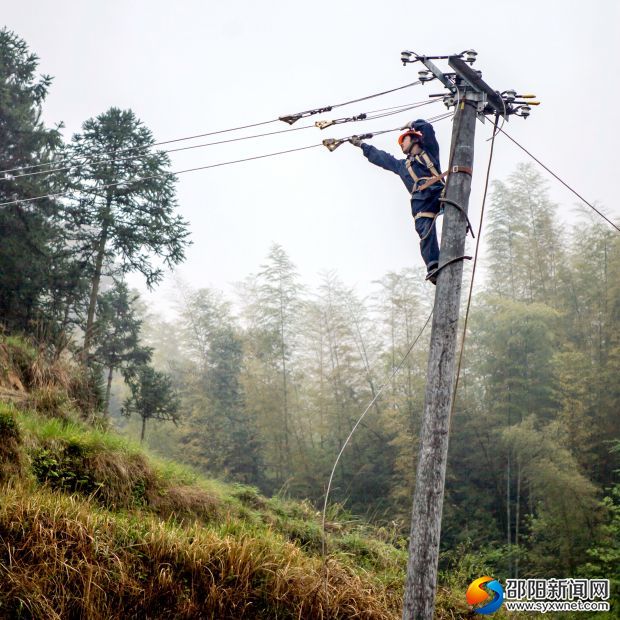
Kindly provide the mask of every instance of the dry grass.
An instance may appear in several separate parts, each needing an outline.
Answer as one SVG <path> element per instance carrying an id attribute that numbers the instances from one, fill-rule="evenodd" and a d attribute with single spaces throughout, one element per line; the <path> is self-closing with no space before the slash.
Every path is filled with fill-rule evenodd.
<path id="1" fill-rule="evenodd" d="M 0 483 L 6 483 L 0 489 L 0 618 L 34 618 L 43 620 L 152 618 L 207 619 L 359 619 L 386 620 L 400 617 L 404 562 L 403 551 L 378 538 L 371 528 L 340 514 L 330 515 L 330 556 L 324 565 L 320 557 L 321 533 L 316 509 L 309 503 L 262 497 L 254 488 L 198 479 L 195 474 L 175 464 L 158 462 L 118 436 L 80 421 L 93 413 L 93 379 L 69 359 L 51 360 L 23 339 L 0 337 L 0 390 L 20 395 L 22 409 L 0 402 Z M 471 617 L 457 588 L 439 588 L 436 619 Z"/>
<path id="2" fill-rule="evenodd" d="M 63 357 L 53 360 L 48 360 L 44 349 L 38 349 L 36 354 L 29 367 L 27 372 L 28 378 L 28 384 L 31 389 L 36 389 L 47 388 L 51 386 L 68 393 L 71 389 L 78 367 L 69 357 Z"/>
<path id="3" fill-rule="evenodd" d="M 148 494 L 148 506 L 163 518 L 173 518 L 179 521 L 198 519 L 206 524 L 223 518 L 222 507 L 219 497 L 201 488 L 187 485 L 175 486 L 161 487 L 157 490 L 153 489 Z"/>
<path id="4" fill-rule="evenodd" d="M 94 380 L 91 374 L 86 370 L 67 352 L 58 358 L 52 358 L 44 346 L 37 345 L 27 337 L 0 335 L 0 388 L 10 391 L 39 393 L 38 400 L 48 400 L 48 406 L 57 401 L 56 415 L 62 410 L 59 401 L 63 399 L 71 402 L 71 409 L 77 409 L 83 412 L 85 417 L 93 413 L 95 402 L 93 395 Z"/>
<path id="5" fill-rule="evenodd" d="M 0 617 L 61 619 L 192 618 L 236 619 L 247 618 L 355 618 L 386 620 L 398 617 L 399 593 L 388 591 L 372 581 L 333 561 L 329 564 L 329 584 L 326 589 L 321 562 L 315 558 L 309 558 L 298 548 L 275 535 L 220 535 L 196 525 L 185 528 L 151 518 L 134 519 L 97 511 L 87 502 L 71 497 L 59 497 L 48 492 L 4 488 L 0 516 Z"/>

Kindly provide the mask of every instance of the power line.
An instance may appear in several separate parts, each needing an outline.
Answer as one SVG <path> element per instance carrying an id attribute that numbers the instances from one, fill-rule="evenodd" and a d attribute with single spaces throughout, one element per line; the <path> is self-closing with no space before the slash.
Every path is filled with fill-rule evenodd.
<path id="1" fill-rule="evenodd" d="M 417 81 L 395 88 L 355 99 L 340 103 L 307 110 L 289 115 L 280 116 L 278 119 L 289 124 L 293 124 L 300 119 L 315 115 L 321 113 L 330 111 L 337 108 L 388 94 L 414 86 L 421 84 L 421 80 L 417 80 Z"/>
<path id="2" fill-rule="evenodd" d="M 327 487 L 325 497 L 322 515 L 322 553 L 323 559 L 325 562 L 326 546 L 325 529 L 327 505 L 335 472 L 341 457 L 344 451 L 355 432 L 368 412 L 391 381 L 400 370 L 425 330 L 432 316 L 433 312 L 432 309 L 420 331 L 409 347 L 397 366 L 393 371 L 390 376 L 379 389 L 374 397 L 368 404 L 345 440 L 339 452 L 332 468 Z"/>
<path id="3" fill-rule="evenodd" d="M 293 127 L 286 129 L 240 137 L 200 144 L 158 151 L 158 153 L 168 153 L 184 151 L 247 140 L 303 130 L 316 127 L 314 124 L 297 127 Z M 366 117 L 361 119 L 350 119 L 356 122 L 360 122 L 374 120 L 398 114 L 427 105 L 434 103 L 438 100 L 425 100 L 423 101 L 370 111 L 366 113 Z M 97 159 L 88 160 L 56 168 L 14 175 L 10 180 L 20 179 L 25 177 L 43 175 L 66 171 L 76 167 L 112 161 L 106 157 Z M 116 163 L 136 159 L 143 157 L 151 153 L 146 153 L 137 155 L 130 155 L 113 160 Z M 63 161 L 72 161 L 70 158 Z M 340 122 L 349 122 L 347 120 Z"/>
<path id="4" fill-rule="evenodd" d="M 142 150 L 158 146 L 205 137 L 247 129 L 270 124 L 280 121 L 282 117 L 273 119 L 239 126 L 215 131 L 192 135 L 154 143 L 149 145 Z M 336 104 L 315 110 L 307 111 L 317 113 L 330 110 L 373 98 L 381 96 L 420 84 L 420 80 L 399 87 Z M 13 172 L 36 168 L 49 165 L 56 165 L 68 162 L 68 159 L 58 161 L 42 163 L 8 169 L 0 170 L 0 175 Z M 140 150 L 135 148 L 129 148 L 117 152 L 122 155 L 124 152 Z"/>
<path id="5" fill-rule="evenodd" d="M 395 88 L 352 100 L 331 106 L 333 108 L 340 107 L 363 101 L 395 92 L 414 86 L 418 85 L 422 83 L 419 79 L 417 81 Z"/>
<path id="6" fill-rule="evenodd" d="M 301 151 L 323 146 L 323 143 L 311 145 L 245 158 L 181 170 L 168 172 L 140 177 L 130 181 L 121 181 L 102 185 L 97 187 L 98 191 L 112 187 L 116 187 L 120 185 L 129 185 L 143 181 L 166 176 L 175 176 L 181 174 L 229 165 L 285 154 Z M 68 196 L 71 192 L 60 192 L 50 193 L 34 197 L 11 200 L 11 201 L 0 202 L 0 207 L 21 203 L 33 202 L 33 201 L 64 196 Z M 428 119 L 429 123 L 437 122 L 453 115 L 450 111 L 441 115 Z M 396 131 L 400 131 L 400 127 L 374 132 L 373 135 L 379 135 Z"/>
<path id="7" fill-rule="evenodd" d="M 273 119 L 271 120 L 220 130 L 200 134 L 153 143 L 147 146 L 140 148 L 129 148 L 116 152 L 119 154 L 125 153 L 130 151 L 143 150 L 149 149 L 153 147 L 204 137 L 226 133 L 270 124 L 278 121 L 280 119 Z M 29 169 L 54 164 L 59 164 L 71 161 L 70 157 L 63 160 L 43 163 L 3 170 L 0 170 L 0 174 L 4 174 L 16 171 Z"/>
<path id="8" fill-rule="evenodd" d="M 464 321 L 454 387 L 452 395 L 452 402 L 450 412 L 449 429 L 455 407 L 456 397 L 459 381 L 466 336 L 470 310 L 473 293 L 473 289 L 482 231 L 483 221 L 490 177 L 491 166 L 493 157 L 495 138 L 498 133 L 498 127 L 499 115 L 496 115 L 493 131 L 485 180 L 484 190 L 481 208 L 480 220 L 479 224 L 473 263 L 467 303 Z"/>
<path id="9" fill-rule="evenodd" d="M 613 222 L 591 203 L 587 200 L 567 183 L 549 168 L 503 129 L 499 128 L 498 130 L 511 140 L 516 145 L 528 155 L 550 174 L 576 196 L 606 221 L 615 229 L 620 233 L 620 227 Z"/>
<path id="10" fill-rule="evenodd" d="M 311 145 L 252 157 L 229 161 L 198 167 L 176 171 L 168 172 L 162 174 L 140 177 L 131 181 L 121 181 L 100 186 L 96 188 L 100 190 L 125 184 L 126 185 L 142 181 L 165 176 L 173 176 L 190 172 L 250 161 L 313 148 L 324 145 L 320 144 Z M 46 194 L 31 198 L 17 199 L 10 201 L 1 202 L 0 207 L 19 203 L 30 202 L 43 199 L 67 196 L 71 192 L 56 192 Z M 453 115 L 449 112 L 428 119 L 429 123 L 437 122 Z M 379 135 L 400 130 L 400 127 L 376 132 L 372 135 Z"/>
<path id="11" fill-rule="evenodd" d="M 218 145 L 257 138 L 307 129 L 314 127 L 314 125 L 308 125 L 299 127 L 252 135 L 189 146 L 158 151 L 154 153 L 145 153 L 138 155 L 131 155 L 112 160 L 108 158 L 103 158 L 91 160 L 87 160 L 67 166 L 46 170 L 15 175 L 11 180 L 32 176 L 55 173 L 70 170 L 73 168 L 79 168 L 86 165 L 92 165 L 104 162 L 112 162 L 117 163 L 141 158 L 151 154 L 169 153 L 195 149 Z"/>
<path id="12" fill-rule="evenodd" d="M 186 173 L 240 163 L 300 151 L 306 150 L 318 147 L 323 145 L 320 143 L 301 147 L 240 159 L 223 162 L 187 169 L 142 177 L 129 181 L 121 181 L 102 185 L 97 187 L 98 191 L 112 187 L 116 187 L 120 185 L 127 185 L 156 178 L 167 176 L 174 176 Z M 30 202 L 43 199 L 69 195 L 69 192 L 56 192 L 30 198 L 12 200 L 0 203 L 0 207 L 19 203 Z"/>

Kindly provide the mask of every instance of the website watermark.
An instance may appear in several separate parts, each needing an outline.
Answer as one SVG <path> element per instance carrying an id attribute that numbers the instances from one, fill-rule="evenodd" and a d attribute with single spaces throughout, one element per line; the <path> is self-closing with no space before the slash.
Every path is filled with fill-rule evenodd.
<path id="1" fill-rule="evenodd" d="M 492 577 L 484 576 L 471 583 L 466 594 L 467 601 L 476 613 L 483 615 L 492 614 L 504 605 L 507 611 L 532 611 L 541 613 L 571 611 L 576 612 L 610 612 L 610 583 L 608 579 L 555 578 L 543 579 L 508 579 L 504 587 Z"/>
<path id="2" fill-rule="evenodd" d="M 585 612 L 606 612 L 610 611 L 610 604 L 606 601 L 511 601 L 506 601 L 504 603 L 507 611 L 532 611 L 541 613 L 570 611 Z"/>

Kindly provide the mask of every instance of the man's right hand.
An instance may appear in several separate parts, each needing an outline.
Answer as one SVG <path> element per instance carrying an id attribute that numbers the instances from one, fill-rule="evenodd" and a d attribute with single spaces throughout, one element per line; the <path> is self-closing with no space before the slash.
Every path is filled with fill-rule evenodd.
<path id="1" fill-rule="evenodd" d="M 357 136 L 354 136 L 349 139 L 349 142 L 353 145 L 357 147 L 361 147 L 363 143 L 362 139 Z"/>

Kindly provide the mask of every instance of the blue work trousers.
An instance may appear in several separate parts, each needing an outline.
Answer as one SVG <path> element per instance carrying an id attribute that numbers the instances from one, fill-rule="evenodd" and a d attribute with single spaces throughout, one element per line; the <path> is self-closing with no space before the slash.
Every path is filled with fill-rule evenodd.
<path id="1" fill-rule="evenodd" d="M 435 222 L 433 218 L 427 217 L 423 217 L 415 220 L 415 228 L 420 238 L 420 249 L 422 257 L 426 265 L 428 272 L 434 269 L 438 266 L 439 256 L 439 250 Z"/>
<path id="2" fill-rule="evenodd" d="M 420 239 L 420 250 L 428 272 L 434 269 L 438 266 L 439 258 L 439 247 L 438 243 L 435 218 L 429 217 L 419 217 L 415 222 L 415 227 Z M 439 199 L 443 188 L 442 184 L 438 184 L 420 192 L 414 194 L 411 202 L 412 214 L 414 216 L 419 213 L 424 212 L 437 214 L 440 209 Z"/>

